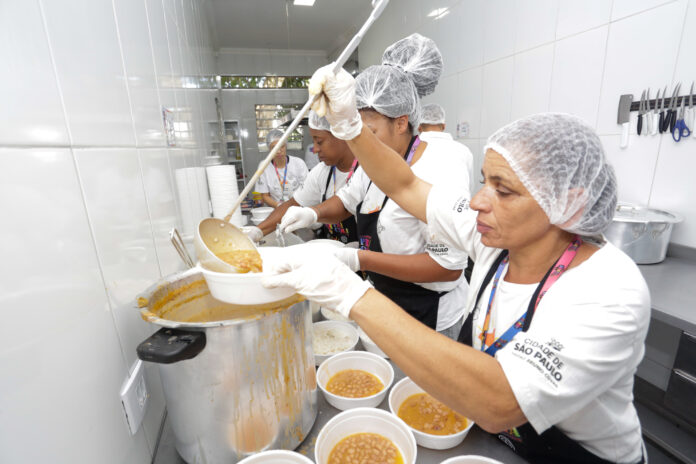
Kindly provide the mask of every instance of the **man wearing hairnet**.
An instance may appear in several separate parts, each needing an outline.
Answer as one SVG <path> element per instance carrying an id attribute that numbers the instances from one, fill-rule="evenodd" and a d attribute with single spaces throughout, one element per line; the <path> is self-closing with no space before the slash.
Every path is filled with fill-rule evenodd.
<path id="1" fill-rule="evenodd" d="M 278 150 L 271 164 L 267 166 L 261 175 L 256 185 L 256 191 L 262 194 L 263 201 L 269 206 L 276 207 L 290 199 L 295 191 L 301 186 L 308 172 L 307 166 L 301 158 L 286 155 L 286 147 L 285 145 Z M 269 151 L 273 149 L 282 137 L 283 131 L 277 129 L 273 129 L 267 134 L 266 141 Z"/>
<path id="2" fill-rule="evenodd" d="M 280 223 L 287 210 L 291 207 L 310 207 L 318 204 L 330 198 L 345 185 L 349 182 L 357 167 L 357 161 L 348 147 L 346 142 L 333 136 L 330 131 L 330 126 L 326 119 L 317 115 L 315 111 L 310 111 L 308 120 L 313 142 L 314 156 L 319 158 L 319 163 L 310 171 L 301 187 L 296 191 L 291 199 L 277 207 L 258 227 L 250 226 L 242 228 L 252 240 L 257 241 L 270 232 Z M 358 241 L 354 216 L 350 217 L 332 224 L 325 224 L 316 232 L 317 238 L 333 239 L 345 243 Z"/>
<path id="3" fill-rule="evenodd" d="M 366 333 L 416 383 L 438 399 L 475 422 L 530 461 L 548 463 L 645 463 L 640 423 L 632 401 L 633 377 L 644 353 L 644 342 L 650 317 L 650 296 L 645 282 L 635 262 L 601 236 L 612 219 L 617 199 L 616 180 L 595 130 L 572 115 L 550 113 L 527 116 L 500 129 L 488 138 L 482 170 L 483 186 L 471 200 L 457 185 L 430 184 L 416 177 L 403 160 L 363 127 L 354 101 L 355 82 L 345 70 L 335 75 L 326 67 L 314 73 L 309 92 L 322 95 L 319 108 L 325 110 L 334 134 L 346 140 L 371 180 L 404 209 L 428 224 L 429 234 L 467 252 L 475 262 L 467 306 L 468 317 L 457 342 L 438 335 L 415 320 L 336 261 L 292 258 L 270 270 L 267 286 L 292 286 L 300 293 L 355 320 Z"/>

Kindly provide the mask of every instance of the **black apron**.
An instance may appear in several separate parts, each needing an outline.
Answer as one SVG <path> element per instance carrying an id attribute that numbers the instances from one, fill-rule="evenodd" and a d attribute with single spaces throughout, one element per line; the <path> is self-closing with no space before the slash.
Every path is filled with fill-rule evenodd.
<path id="1" fill-rule="evenodd" d="M 412 316 L 432 329 L 436 329 L 439 300 L 446 292 L 438 292 L 424 288 L 414 283 L 403 281 L 370 271 L 366 271 L 375 288 L 401 307 Z M 381 244 L 377 230 L 379 216 L 389 198 L 385 196 L 381 209 L 377 212 L 365 214 L 360 213 L 362 202 L 356 207 L 356 214 L 357 228 L 361 249 L 378 252 L 382 252 Z M 413 136 L 406 153 L 407 157 L 415 140 Z"/>
<path id="2" fill-rule="evenodd" d="M 554 425 L 539 435 L 528 422 L 515 428 L 515 433 L 508 432 L 496 434 L 498 438 L 516 453 L 533 463 L 546 464 L 614 464 L 597 456 L 583 447 L 576 441 L 570 438 Z M 554 263 L 537 287 L 529 303 L 527 314 L 522 331 L 526 332 L 529 328 L 534 314 L 536 299 L 555 264 Z M 483 291 L 491 281 L 499 265 L 509 252 L 504 249 L 492 265 L 479 288 L 475 302 L 474 309 L 477 306 Z M 473 320 L 474 310 L 472 310 L 465 321 L 458 338 L 459 342 L 472 347 Z M 645 460 L 644 455 L 638 464 L 644 464 Z"/>
<path id="3" fill-rule="evenodd" d="M 315 232 L 316 238 L 337 240 L 345 244 L 350 242 L 354 242 L 358 241 L 358 234 L 356 222 L 354 215 L 335 224 L 325 224 Z M 333 171 L 336 167 L 332 165 L 328 175 L 321 202 L 326 201 L 326 193 L 331 180 Z"/>

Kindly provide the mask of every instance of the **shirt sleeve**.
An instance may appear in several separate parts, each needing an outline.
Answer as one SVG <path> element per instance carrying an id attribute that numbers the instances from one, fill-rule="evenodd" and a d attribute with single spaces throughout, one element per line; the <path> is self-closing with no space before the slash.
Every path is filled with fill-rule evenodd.
<path id="1" fill-rule="evenodd" d="M 342 202 L 347 211 L 354 215 L 356 214 L 357 207 L 364 199 L 369 183 L 369 179 L 360 166 L 354 173 L 348 184 L 345 185 L 335 194 Z"/>
<path id="2" fill-rule="evenodd" d="M 293 197 L 298 204 L 305 207 L 314 206 L 320 203 L 322 198 L 323 190 L 326 180 L 326 176 L 329 172 L 325 164 L 321 163 L 310 170 L 302 186 L 294 193 Z"/>
<path id="3" fill-rule="evenodd" d="M 616 280 L 603 277 L 593 279 L 592 284 L 573 289 L 561 278 L 547 293 L 538 308 L 530 329 L 526 332 L 520 332 L 503 348 L 495 354 L 502 368 L 518 402 L 528 421 L 539 434 L 580 411 L 624 377 L 631 376 L 643 354 L 650 308 L 647 285 L 616 285 Z M 605 285 L 597 284 L 600 279 L 613 281 Z M 601 276 L 601 270 L 594 273 Z"/>
<path id="4" fill-rule="evenodd" d="M 256 192 L 263 193 L 269 193 L 270 189 L 268 184 L 268 180 L 267 173 L 268 168 L 265 169 L 260 176 L 258 181 L 254 189 Z"/>
<path id="5" fill-rule="evenodd" d="M 444 184 L 434 184 L 430 191 L 426 202 L 426 216 L 429 235 L 427 239 L 429 243 L 442 243 L 448 247 L 462 251 L 476 261 L 477 249 L 481 247 L 479 234 L 476 229 L 476 212 L 470 209 L 469 191 L 463 185 L 455 186 Z"/>

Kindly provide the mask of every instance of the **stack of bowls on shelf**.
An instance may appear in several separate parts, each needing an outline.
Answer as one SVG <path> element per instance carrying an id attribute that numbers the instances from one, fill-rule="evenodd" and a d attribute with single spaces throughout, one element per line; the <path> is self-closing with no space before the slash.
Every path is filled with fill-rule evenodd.
<path id="1" fill-rule="evenodd" d="M 228 213 L 239 196 L 238 186 L 235 165 L 217 165 L 205 167 L 207 175 L 214 218 L 224 218 Z M 237 208 L 230 220 L 231 223 L 239 227 L 246 224 L 246 217 L 241 214 L 241 208 Z"/>

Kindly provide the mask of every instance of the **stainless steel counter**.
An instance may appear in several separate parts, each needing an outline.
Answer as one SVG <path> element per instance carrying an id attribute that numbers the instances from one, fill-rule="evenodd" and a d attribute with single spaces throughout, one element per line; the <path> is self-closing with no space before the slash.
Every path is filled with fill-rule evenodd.
<path id="1" fill-rule="evenodd" d="M 450 457 L 464 455 L 479 455 L 496 459 L 506 464 L 526 463 L 527 461 L 514 454 L 510 449 L 501 442 L 478 427 L 474 426 L 460 445 L 452 449 L 446 450 L 432 450 L 418 446 L 417 459 L 417 464 L 437 464 Z M 314 446 L 320 430 L 332 417 L 341 412 L 327 403 L 322 393 L 318 390 L 318 414 L 314 425 L 309 434 L 296 451 L 314 460 Z M 167 420 L 165 421 L 161 439 L 153 464 L 181 464 L 185 463 L 175 450 L 172 432 Z M 404 377 L 403 372 L 397 367 L 392 364 L 395 371 L 395 383 Z M 389 410 L 386 398 L 378 408 Z"/>

